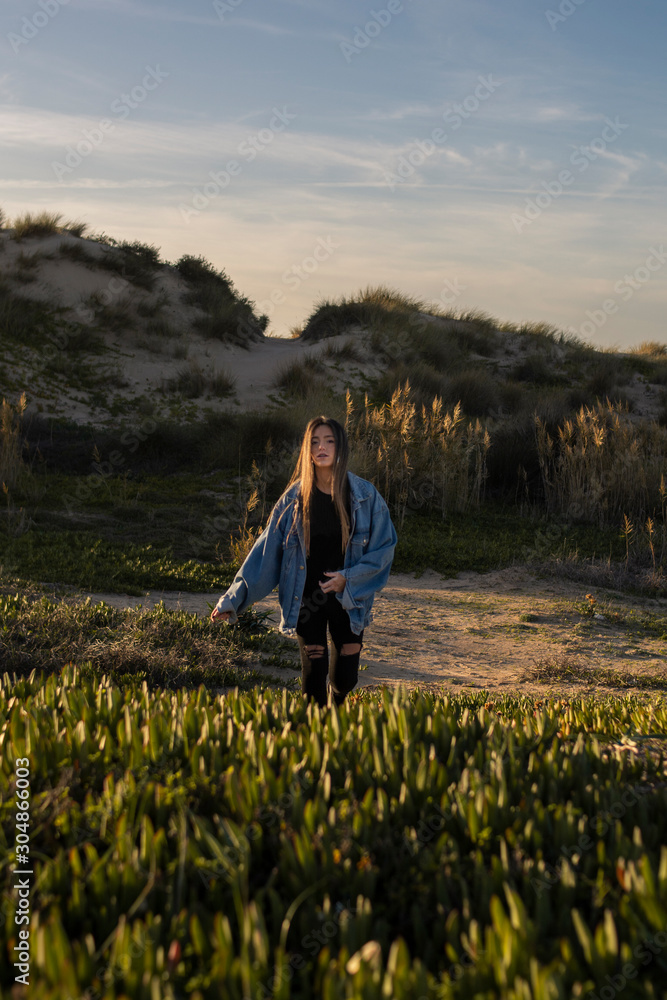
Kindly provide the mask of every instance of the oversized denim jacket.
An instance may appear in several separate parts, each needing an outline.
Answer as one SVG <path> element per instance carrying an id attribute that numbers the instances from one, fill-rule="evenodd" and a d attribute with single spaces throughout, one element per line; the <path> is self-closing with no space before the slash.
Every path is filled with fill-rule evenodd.
<path id="1" fill-rule="evenodd" d="M 301 518 L 295 516 L 299 483 L 295 483 L 280 498 L 273 509 L 268 524 L 257 540 L 227 591 L 219 600 L 216 607 L 219 612 L 231 611 L 229 623 L 236 622 L 238 614 L 257 601 L 263 599 L 278 585 L 281 613 L 280 632 L 294 636 L 306 578 L 306 553 Z M 371 611 L 375 593 L 387 584 L 397 538 L 386 503 L 371 483 L 348 471 L 351 522 L 350 538 L 345 554 L 342 574 L 346 580 L 344 591 L 335 595 L 349 615 L 352 632 L 359 634 L 372 620 Z"/>

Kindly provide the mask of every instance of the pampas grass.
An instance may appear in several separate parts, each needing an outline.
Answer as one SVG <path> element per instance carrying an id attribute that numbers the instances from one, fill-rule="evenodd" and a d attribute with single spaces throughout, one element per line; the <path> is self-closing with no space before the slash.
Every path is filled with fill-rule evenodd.
<path id="1" fill-rule="evenodd" d="M 366 398 L 363 411 L 355 412 L 351 396 L 347 394 L 346 426 L 355 458 L 354 465 L 359 474 L 373 482 L 381 492 L 401 526 L 408 509 L 427 507 L 439 509 L 443 517 L 451 511 L 461 511 L 480 506 L 486 474 L 486 456 L 490 443 L 489 433 L 478 420 L 473 423 L 465 420 L 459 403 L 450 411 L 446 411 L 440 398 L 434 399 L 430 407 L 418 408 L 412 400 L 410 383 L 406 383 L 395 391 L 388 405 L 375 407 Z"/>
<path id="2" fill-rule="evenodd" d="M 3 398 L 0 408 L 0 482 L 5 489 L 13 488 L 17 483 L 25 469 L 22 456 L 23 450 L 22 421 L 27 403 L 23 392 L 15 406 Z"/>
<path id="3" fill-rule="evenodd" d="M 583 406 L 575 416 L 564 421 L 554 437 L 548 433 L 544 421 L 536 417 L 536 436 L 539 459 L 547 506 L 550 512 L 603 525 L 618 524 L 624 515 L 643 521 L 654 513 L 667 466 L 667 429 L 654 422 L 635 422 L 621 405 L 608 402 L 591 407 Z"/>

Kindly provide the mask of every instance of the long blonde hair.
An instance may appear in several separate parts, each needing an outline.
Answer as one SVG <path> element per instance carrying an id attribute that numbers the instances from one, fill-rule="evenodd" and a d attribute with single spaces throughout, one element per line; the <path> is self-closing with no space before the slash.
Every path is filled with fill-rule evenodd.
<path id="1" fill-rule="evenodd" d="M 347 468 L 349 449 L 347 434 L 344 427 L 334 419 L 322 415 L 311 419 L 306 429 L 295 468 L 286 489 L 298 481 L 300 485 L 297 500 L 297 515 L 301 518 L 307 555 L 310 550 L 310 512 L 312 499 L 316 485 L 315 467 L 311 456 L 312 436 L 317 428 L 324 425 L 330 428 L 335 440 L 335 452 L 332 485 L 332 499 L 341 524 L 342 550 L 345 551 L 349 539 L 350 525 L 347 509 L 349 489 L 347 474 Z"/>

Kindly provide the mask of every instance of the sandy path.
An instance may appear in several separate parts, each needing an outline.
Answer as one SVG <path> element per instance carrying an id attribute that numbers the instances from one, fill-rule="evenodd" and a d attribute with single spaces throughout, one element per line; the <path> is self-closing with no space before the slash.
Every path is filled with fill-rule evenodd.
<path id="1" fill-rule="evenodd" d="M 487 574 L 463 573 L 451 580 L 429 570 L 418 578 L 408 574 L 392 574 L 386 588 L 375 599 L 374 620 L 365 633 L 358 686 L 380 685 L 439 688 L 451 690 L 484 689 L 493 692 L 546 693 L 550 690 L 570 694 L 584 690 L 581 684 L 545 685 L 523 679 L 535 662 L 547 658 L 577 658 L 583 665 L 598 666 L 636 675 L 664 669 L 667 662 L 667 638 L 599 617 L 585 619 L 572 603 L 582 602 L 590 591 L 601 601 L 602 595 L 580 583 L 538 577 L 525 568 L 515 567 Z M 104 600 L 115 607 L 152 606 L 162 599 L 167 606 L 207 615 L 207 603 L 214 603 L 219 594 L 153 593 L 141 598 L 110 594 L 90 594 L 92 601 Z M 607 603 L 622 609 L 667 614 L 667 600 L 648 600 L 619 595 Z M 254 607 L 261 610 L 272 610 L 279 621 L 277 597 L 274 593 Z M 295 647 L 295 678 L 299 674 Z"/>

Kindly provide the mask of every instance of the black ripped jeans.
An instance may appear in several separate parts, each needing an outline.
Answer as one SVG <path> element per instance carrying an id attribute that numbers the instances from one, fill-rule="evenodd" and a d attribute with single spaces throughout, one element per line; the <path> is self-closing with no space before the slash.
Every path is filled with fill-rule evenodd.
<path id="1" fill-rule="evenodd" d="M 346 644 L 362 644 L 363 631 L 357 635 L 351 631 L 349 616 L 333 592 L 326 594 L 318 587 L 303 596 L 296 630 L 301 653 L 302 669 L 302 693 L 323 707 L 327 705 L 327 677 L 328 675 L 335 704 L 340 705 L 357 683 L 360 652 L 343 656 L 340 649 Z M 306 646 L 322 646 L 324 651 L 320 654 L 307 651 Z M 329 628 L 332 642 L 331 658 L 327 646 L 327 624 Z"/>

